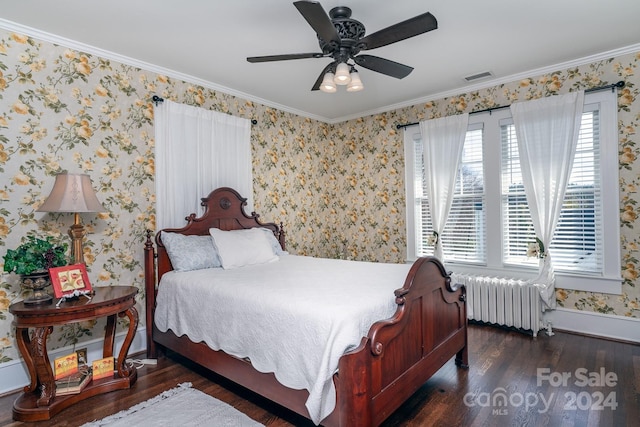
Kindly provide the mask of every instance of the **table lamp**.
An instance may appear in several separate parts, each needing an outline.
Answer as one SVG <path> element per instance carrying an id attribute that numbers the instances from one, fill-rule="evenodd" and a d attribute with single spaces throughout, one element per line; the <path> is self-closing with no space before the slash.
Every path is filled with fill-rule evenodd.
<path id="1" fill-rule="evenodd" d="M 39 212 L 53 212 L 74 213 L 74 223 L 70 228 L 68 233 L 72 242 L 72 253 L 73 263 L 84 263 L 83 248 L 83 240 L 86 233 L 83 225 L 80 220 L 80 213 L 90 213 L 105 212 L 106 210 L 98 200 L 92 186 L 90 177 L 86 174 L 73 174 L 64 172 L 57 175 L 55 181 L 52 191 L 45 201 L 37 210 Z"/>

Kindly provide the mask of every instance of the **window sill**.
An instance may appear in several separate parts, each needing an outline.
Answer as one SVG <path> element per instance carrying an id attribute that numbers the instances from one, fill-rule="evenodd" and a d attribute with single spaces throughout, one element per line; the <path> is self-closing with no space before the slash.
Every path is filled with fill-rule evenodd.
<path id="1" fill-rule="evenodd" d="M 619 277 L 608 277 L 584 276 L 573 275 L 563 272 L 556 272 L 556 289 L 562 289 L 601 293 L 620 295 L 622 292 L 622 279 Z M 537 277 L 537 269 L 532 268 L 522 269 L 505 268 L 499 269 L 451 262 L 445 264 L 445 270 L 463 274 L 474 274 L 486 276 L 503 277 L 510 277 L 528 280 L 533 279 Z"/>

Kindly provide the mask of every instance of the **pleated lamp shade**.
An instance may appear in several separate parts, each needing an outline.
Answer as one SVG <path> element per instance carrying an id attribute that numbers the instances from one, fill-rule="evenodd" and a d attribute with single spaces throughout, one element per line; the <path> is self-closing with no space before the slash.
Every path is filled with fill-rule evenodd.
<path id="1" fill-rule="evenodd" d="M 99 201 L 93 189 L 90 177 L 86 174 L 77 174 L 61 173 L 56 176 L 55 182 L 52 190 L 50 194 L 43 204 L 36 210 L 39 212 L 67 212 L 71 213 L 94 212 L 105 212 L 106 210 Z"/>

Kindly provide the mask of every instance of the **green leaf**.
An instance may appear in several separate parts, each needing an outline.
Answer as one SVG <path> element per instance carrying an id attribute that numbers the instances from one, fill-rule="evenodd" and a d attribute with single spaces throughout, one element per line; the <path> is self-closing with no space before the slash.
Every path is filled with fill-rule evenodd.
<path id="1" fill-rule="evenodd" d="M 4 271 L 24 275 L 39 271 L 47 270 L 52 267 L 57 267 L 67 265 L 68 261 L 66 254 L 67 250 L 67 243 L 58 244 L 54 243 L 49 235 L 43 239 L 31 235 L 27 237 L 26 242 L 22 244 L 14 250 L 8 249 L 4 259 Z"/>

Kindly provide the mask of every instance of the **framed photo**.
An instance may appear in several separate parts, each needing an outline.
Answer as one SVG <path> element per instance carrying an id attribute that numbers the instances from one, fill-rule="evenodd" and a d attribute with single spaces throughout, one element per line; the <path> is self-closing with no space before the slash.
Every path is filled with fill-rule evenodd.
<path id="1" fill-rule="evenodd" d="M 92 290 L 89 280 L 85 264 L 75 264 L 61 267 L 55 267 L 48 270 L 52 281 L 55 297 L 58 298 L 79 292 L 87 292 Z"/>

